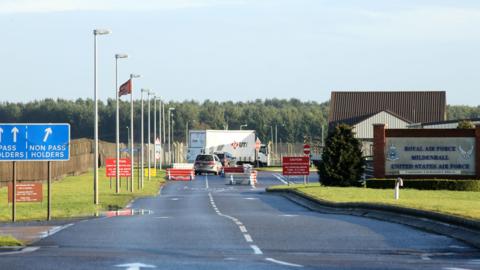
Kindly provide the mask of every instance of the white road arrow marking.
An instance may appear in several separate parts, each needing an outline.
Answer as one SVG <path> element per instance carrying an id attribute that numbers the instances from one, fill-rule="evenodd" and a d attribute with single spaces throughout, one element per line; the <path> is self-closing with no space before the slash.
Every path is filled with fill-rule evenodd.
<path id="1" fill-rule="evenodd" d="M 0 130 L 0 144 L 2 141 L 3 130 L 1 127 Z"/>
<path id="2" fill-rule="evenodd" d="M 43 142 L 46 142 L 49 136 L 50 135 L 54 132 L 52 130 L 50 127 L 45 129 L 45 133 L 44 137 Z"/>
<path id="3" fill-rule="evenodd" d="M 13 127 L 11 131 L 13 135 L 13 142 L 16 143 L 17 139 L 17 133 L 20 131 L 15 127 Z"/>
<path id="4" fill-rule="evenodd" d="M 129 263 L 127 264 L 117 265 L 114 267 L 126 268 L 126 270 L 140 270 L 142 268 L 155 268 L 157 267 L 153 265 L 149 265 L 141 263 Z"/>

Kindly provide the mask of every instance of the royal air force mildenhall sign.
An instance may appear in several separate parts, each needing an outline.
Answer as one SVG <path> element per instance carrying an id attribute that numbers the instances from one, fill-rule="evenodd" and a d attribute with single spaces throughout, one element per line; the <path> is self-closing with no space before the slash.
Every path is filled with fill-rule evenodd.
<path id="1" fill-rule="evenodd" d="M 70 144 L 70 124 L 36 124 L 12 123 L 4 124 L 0 124 L 0 161 L 64 161 L 69 160 L 70 154 L 69 148 Z"/>

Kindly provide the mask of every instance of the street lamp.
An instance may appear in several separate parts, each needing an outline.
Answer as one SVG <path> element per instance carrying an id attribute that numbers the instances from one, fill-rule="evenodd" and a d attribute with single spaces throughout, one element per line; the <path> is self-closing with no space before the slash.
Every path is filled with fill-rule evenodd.
<path id="1" fill-rule="evenodd" d="M 153 164 L 156 171 L 156 169 L 156 132 L 156 101 L 157 99 L 155 95 L 154 94 L 153 101 L 154 108 L 153 111 Z"/>
<path id="2" fill-rule="evenodd" d="M 159 112 L 158 110 L 159 124 L 158 136 L 159 140 L 159 168 L 161 171 L 162 167 L 163 158 L 162 151 L 162 139 L 164 140 L 163 136 L 162 135 L 162 119 L 163 121 L 162 112 L 163 111 L 162 108 L 163 108 L 161 99 L 159 96 L 158 100 L 159 104 L 158 103 Z"/>
<path id="3" fill-rule="evenodd" d="M 99 157 L 98 150 L 99 143 L 98 138 L 98 109 L 97 86 L 97 35 L 106 35 L 111 33 L 111 31 L 106 29 L 93 29 L 94 41 L 94 157 L 95 161 L 94 162 L 94 204 L 99 204 L 98 191 L 98 161 Z"/>
<path id="4" fill-rule="evenodd" d="M 134 180 L 134 129 L 134 113 L 133 92 L 133 83 L 132 85 L 132 92 L 130 95 L 130 128 L 130 134 L 131 142 L 130 147 L 131 167 L 131 180 L 130 191 L 133 192 L 134 190 L 133 184 Z M 139 78 L 142 76 L 138 74 L 130 74 L 130 79 L 132 80 L 135 78 Z"/>
<path id="5" fill-rule="evenodd" d="M 150 170 L 151 166 L 151 131 L 150 108 L 151 103 L 150 100 L 150 96 L 154 94 L 152 91 L 148 91 L 147 95 L 148 103 L 148 118 L 147 116 L 148 124 L 148 129 L 147 139 L 148 143 L 147 147 L 148 159 L 148 179 L 150 182 L 151 178 Z"/>
<path id="6" fill-rule="evenodd" d="M 123 59 L 128 58 L 128 54 L 115 54 L 115 85 L 116 107 L 116 170 L 116 193 L 119 193 L 120 189 L 119 176 L 119 168 L 120 150 L 119 119 L 119 101 L 118 80 L 118 59 Z"/>
<path id="7" fill-rule="evenodd" d="M 247 127 L 249 125 L 246 124 L 242 124 L 244 125 L 240 125 L 240 130 L 242 130 L 242 127 Z"/>
<path id="8" fill-rule="evenodd" d="M 168 134 L 168 144 L 169 160 L 170 164 L 172 162 L 171 147 L 171 140 L 174 140 L 170 137 L 172 137 L 171 133 L 173 133 L 172 124 L 172 120 L 171 120 L 173 115 L 172 111 L 176 110 L 175 109 L 174 107 L 169 107 L 168 112 L 168 116 L 169 127 Z"/>
<path id="9" fill-rule="evenodd" d="M 150 90 L 148 89 L 141 89 L 141 151 L 141 173 L 140 171 L 141 179 L 141 185 L 140 183 L 141 188 L 143 188 L 144 176 L 144 171 L 143 173 L 144 165 L 144 110 L 143 93 L 149 93 Z"/>

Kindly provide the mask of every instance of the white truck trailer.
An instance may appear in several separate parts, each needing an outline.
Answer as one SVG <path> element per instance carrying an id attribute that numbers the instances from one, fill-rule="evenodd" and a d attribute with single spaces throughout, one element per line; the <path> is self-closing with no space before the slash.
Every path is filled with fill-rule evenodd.
<path id="1" fill-rule="evenodd" d="M 227 152 L 234 156 L 237 164 L 251 164 L 255 166 L 257 165 L 257 160 L 259 166 L 268 166 L 269 162 L 268 147 L 261 144 L 259 139 L 257 138 L 254 130 L 189 130 L 189 141 L 187 155 L 188 162 L 194 162 L 197 155 L 200 154 L 212 154 L 216 153 Z M 256 150 L 256 146 L 257 140 L 260 144 L 260 148 L 258 152 Z"/>

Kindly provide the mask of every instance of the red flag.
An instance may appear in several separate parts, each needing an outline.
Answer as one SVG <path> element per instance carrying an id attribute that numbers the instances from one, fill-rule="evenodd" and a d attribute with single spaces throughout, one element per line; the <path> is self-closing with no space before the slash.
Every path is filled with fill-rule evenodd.
<path id="1" fill-rule="evenodd" d="M 125 83 L 120 86 L 119 91 L 119 97 L 124 95 L 131 94 L 132 90 L 132 86 L 131 79 L 125 82 Z"/>

